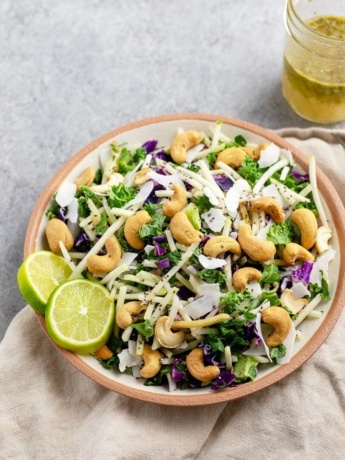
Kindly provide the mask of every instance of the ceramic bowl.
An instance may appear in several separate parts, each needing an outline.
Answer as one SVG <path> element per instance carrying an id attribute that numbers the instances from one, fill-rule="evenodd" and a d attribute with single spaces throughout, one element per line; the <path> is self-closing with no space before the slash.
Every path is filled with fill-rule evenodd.
<path id="1" fill-rule="evenodd" d="M 58 352 L 81 372 L 99 384 L 113 391 L 136 399 L 159 404 L 181 406 L 193 406 L 213 404 L 234 400 L 259 391 L 277 382 L 293 372 L 314 354 L 325 340 L 336 323 L 345 302 L 345 280 L 340 274 L 345 273 L 345 240 L 343 236 L 345 232 L 344 208 L 330 180 L 317 168 L 318 185 L 333 234 L 332 245 L 338 255 L 331 265 L 331 301 L 323 305 L 324 314 L 321 319 L 304 322 L 300 327 L 303 333 L 303 340 L 295 343 L 294 354 L 289 364 L 271 367 L 259 373 L 257 379 L 253 382 L 218 392 L 211 392 L 209 387 L 198 389 L 169 392 L 166 388 L 144 386 L 142 382 L 126 374 L 105 369 L 91 356 L 82 356 L 65 350 L 54 344 Z M 216 120 L 222 120 L 223 124 L 222 132 L 231 138 L 241 133 L 250 142 L 258 144 L 268 141 L 291 151 L 296 162 L 304 171 L 308 171 L 308 159 L 294 147 L 278 136 L 258 126 L 240 120 L 218 115 L 196 114 L 176 114 L 146 119 L 123 126 L 112 131 L 92 142 L 69 159 L 52 178 L 40 196 L 32 214 L 28 227 L 25 241 L 24 256 L 36 250 L 48 248 L 43 232 L 47 221 L 45 212 L 53 195 L 65 179 L 73 180 L 79 176 L 86 166 L 91 165 L 98 167 L 98 158 L 115 139 L 118 143 L 141 144 L 150 139 L 159 139 L 159 145 L 169 145 L 178 128 L 199 130 L 207 132 Z M 46 331 L 44 317 L 37 314 L 40 325 Z"/>

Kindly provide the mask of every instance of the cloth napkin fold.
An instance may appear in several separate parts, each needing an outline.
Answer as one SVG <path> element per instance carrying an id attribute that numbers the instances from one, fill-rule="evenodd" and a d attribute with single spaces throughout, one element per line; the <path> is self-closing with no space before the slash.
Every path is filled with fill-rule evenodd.
<path id="1" fill-rule="evenodd" d="M 294 460 L 345 459 L 344 435 L 345 431 L 345 315 L 341 316 L 336 326 L 320 349 L 299 369 L 278 383 L 255 394 L 233 402 L 211 406 L 191 408 L 165 407 L 137 401 L 107 390 L 87 378 L 61 357 L 47 339 L 30 307 L 26 307 L 14 318 L 0 346 L 0 459 L 31 459 L 156 459 L 223 459 L 250 460 L 256 458 Z M 345 168 L 345 149 L 335 141 L 329 130 L 313 128 L 308 130 L 294 129 L 279 130 L 280 134 L 306 154 L 314 154 L 318 164 L 332 181 L 342 200 L 345 204 L 344 174 Z"/>

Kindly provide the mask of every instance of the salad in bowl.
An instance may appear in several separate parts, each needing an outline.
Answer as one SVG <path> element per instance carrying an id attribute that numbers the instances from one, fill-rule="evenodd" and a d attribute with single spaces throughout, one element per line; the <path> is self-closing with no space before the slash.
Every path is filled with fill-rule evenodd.
<path id="1" fill-rule="evenodd" d="M 310 156 L 307 171 L 301 171 L 290 150 L 271 141 L 256 142 L 242 129 L 233 129 L 230 136 L 222 120 L 198 128 L 188 121 L 176 128 L 168 143 L 152 135 L 137 143 L 115 138 L 107 141 L 88 164 L 87 157 L 78 165 L 73 178 L 65 178 L 53 194 L 41 223 L 42 238 L 50 252 L 59 256 L 69 268 L 65 279 L 51 292 L 45 312 L 47 330 L 53 340 L 63 349 L 89 354 L 86 361 L 103 368 L 102 374 L 125 375 L 144 387 L 161 388 L 165 392 L 201 391 L 216 394 L 255 383 L 259 376 L 289 363 L 304 339 L 303 323 L 323 321 L 325 305 L 335 291 L 329 273 L 336 255 L 333 245 L 334 233 L 318 188 L 315 159 Z M 106 332 L 93 348 L 77 348 L 85 324 L 80 319 L 86 312 L 77 311 L 72 327 L 56 331 L 68 318 L 71 311 L 55 298 L 62 295 L 60 287 L 82 280 L 92 286 L 101 286 L 107 298 Z M 90 312 L 87 325 L 96 320 Z"/>

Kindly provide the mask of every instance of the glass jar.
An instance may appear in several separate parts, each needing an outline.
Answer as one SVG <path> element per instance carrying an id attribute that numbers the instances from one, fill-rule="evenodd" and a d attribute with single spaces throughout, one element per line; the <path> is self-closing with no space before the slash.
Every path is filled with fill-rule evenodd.
<path id="1" fill-rule="evenodd" d="M 345 119 L 345 0 L 287 0 L 285 15 L 285 21 L 287 30 L 284 53 L 284 63 L 282 84 L 284 96 L 297 114 L 308 120 L 319 123 L 334 123 Z"/>

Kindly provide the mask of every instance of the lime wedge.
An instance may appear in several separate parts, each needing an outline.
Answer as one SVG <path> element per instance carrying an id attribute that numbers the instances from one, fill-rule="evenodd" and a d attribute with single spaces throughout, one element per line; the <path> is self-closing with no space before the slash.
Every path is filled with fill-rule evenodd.
<path id="1" fill-rule="evenodd" d="M 55 288 L 68 279 L 72 271 L 63 257 L 57 255 L 49 251 L 36 251 L 28 256 L 24 261 L 18 270 L 17 279 L 19 288 L 22 295 L 30 306 L 39 313 L 44 314 L 47 302 L 50 295 Z"/>
<path id="2" fill-rule="evenodd" d="M 114 320 L 114 302 L 110 300 L 110 293 L 105 287 L 97 283 L 84 279 L 74 279 L 65 282 L 55 289 L 49 299 L 45 314 L 47 330 L 50 336 L 57 344 L 66 349 L 79 353 L 93 353 L 102 347 L 106 342 L 110 335 L 113 328 Z"/>

